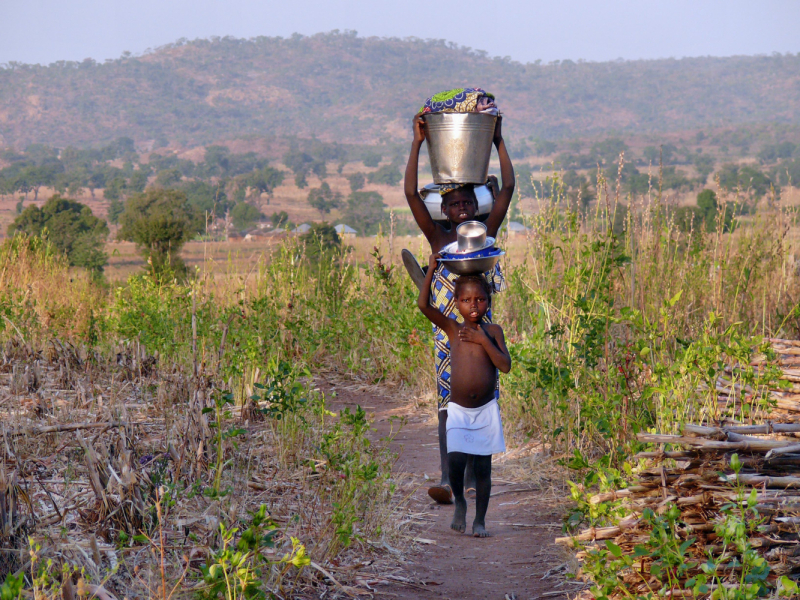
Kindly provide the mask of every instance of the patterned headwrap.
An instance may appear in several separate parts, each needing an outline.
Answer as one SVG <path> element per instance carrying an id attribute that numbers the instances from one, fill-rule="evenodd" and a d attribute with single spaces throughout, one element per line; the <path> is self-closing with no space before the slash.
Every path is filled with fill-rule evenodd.
<path id="1" fill-rule="evenodd" d="M 437 113 L 441 112 L 454 113 L 479 112 L 496 108 L 494 104 L 494 95 L 480 88 L 458 88 L 438 93 L 427 99 L 419 112 L 426 113 Z"/>
<path id="2" fill-rule="evenodd" d="M 452 184 L 439 184 L 439 192 L 442 197 L 448 193 L 464 187 L 470 184 L 461 184 L 456 183 Z"/>

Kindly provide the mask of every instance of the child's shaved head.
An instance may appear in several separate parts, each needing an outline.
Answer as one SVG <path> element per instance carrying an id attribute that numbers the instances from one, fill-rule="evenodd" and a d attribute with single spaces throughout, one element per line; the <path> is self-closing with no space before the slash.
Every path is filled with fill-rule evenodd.
<path id="1" fill-rule="evenodd" d="M 462 275 L 455 281 L 454 288 L 455 297 L 458 299 L 461 288 L 470 284 L 477 285 L 483 289 L 490 301 L 491 300 L 492 288 L 484 276 L 480 275 Z"/>

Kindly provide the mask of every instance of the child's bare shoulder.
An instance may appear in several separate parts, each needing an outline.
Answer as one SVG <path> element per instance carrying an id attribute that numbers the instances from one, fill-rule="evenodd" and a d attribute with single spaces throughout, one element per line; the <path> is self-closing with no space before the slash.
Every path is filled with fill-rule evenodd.
<path id="1" fill-rule="evenodd" d="M 484 325 L 484 326 L 487 333 L 495 337 L 503 335 L 503 330 L 501 326 L 497 324 L 492 323 L 488 323 Z"/>

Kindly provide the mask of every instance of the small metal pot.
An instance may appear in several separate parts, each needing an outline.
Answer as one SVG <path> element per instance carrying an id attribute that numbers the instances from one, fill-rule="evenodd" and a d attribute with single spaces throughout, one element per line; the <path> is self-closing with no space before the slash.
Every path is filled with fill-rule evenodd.
<path id="1" fill-rule="evenodd" d="M 458 250 L 461 252 L 470 252 L 479 250 L 483 248 L 486 241 L 487 233 L 487 226 L 478 221 L 467 221 L 456 226 Z"/>

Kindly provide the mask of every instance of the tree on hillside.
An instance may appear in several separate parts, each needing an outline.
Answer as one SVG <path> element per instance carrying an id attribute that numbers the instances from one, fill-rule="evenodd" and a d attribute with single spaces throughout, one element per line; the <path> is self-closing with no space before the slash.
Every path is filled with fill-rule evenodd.
<path id="1" fill-rule="evenodd" d="M 147 184 L 149 174 L 148 170 L 140 168 L 132 173 L 129 179 L 128 186 L 131 192 L 135 193 L 139 193 L 143 192 Z"/>
<path id="2" fill-rule="evenodd" d="M 622 140 L 617 138 L 610 138 L 593 144 L 590 154 L 596 160 L 601 161 L 604 166 L 608 167 L 618 162 L 621 153 L 627 151 L 628 147 L 626 143 Z"/>
<path id="3" fill-rule="evenodd" d="M 523 198 L 531 198 L 535 197 L 535 190 L 532 181 L 532 173 L 530 167 L 524 164 L 520 164 L 516 169 L 516 188 L 519 194 Z"/>
<path id="4" fill-rule="evenodd" d="M 364 155 L 362 160 L 365 167 L 377 167 L 380 163 L 382 159 L 382 155 L 374 150 L 368 150 Z"/>
<path id="5" fill-rule="evenodd" d="M 165 169 L 158 172 L 155 181 L 155 186 L 163 188 L 172 187 L 181 182 L 182 178 L 182 174 L 180 170 L 176 168 Z"/>
<path id="6" fill-rule="evenodd" d="M 557 144 L 549 140 L 545 140 L 537 139 L 534 143 L 535 152 L 537 156 L 541 156 L 548 155 L 552 154 L 557 151 Z"/>
<path id="7" fill-rule="evenodd" d="M 266 217 L 258 208 L 247 202 L 239 202 L 231 209 L 230 214 L 233 224 L 236 228 L 241 230 L 251 226 L 256 222 L 262 220 Z"/>
<path id="8" fill-rule="evenodd" d="M 387 224 L 390 217 L 385 210 L 386 206 L 381 195 L 373 191 L 351 193 L 347 200 L 347 206 L 344 213 L 344 218 L 347 224 L 353 227 L 363 235 L 369 235 L 377 233 L 379 226 Z"/>
<path id="9" fill-rule="evenodd" d="M 368 182 L 375 184 L 380 184 L 392 186 L 396 186 L 402 178 L 402 174 L 397 166 L 392 164 L 388 164 L 381 167 L 368 175 Z"/>
<path id="10" fill-rule="evenodd" d="M 100 273 L 107 262 L 107 256 L 103 251 L 104 244 L 109 232 L 106 222 L 94 216 L 90 208 L 84 204 L 54 194 L 41 208 L 31 205 L 24 209 L 8 228 L 9 235 L 24 233 L 30 236 L 45 237 L 57 248 L 66 255 L 71 265 L 84 267 L 95 273 Z"/>
<path id="11" fill-rule="evenodd" d="M 224 216 L 234 205 L 229 199 L 222 185 L 210 183 L 202 181 L 184 181 L 178 188 L 186 193 L 188 203 L 205 219 L 205 215 L 220 218 Z"/>
<path id="12" fill-rule="evenodd" d="M 309 231 L 299 238 L 304 245 L 306 255 L 313 260 L 319 259 L 323 254 L 341 251 L 341 241 L 339 236 L 335 229 L 331 224 L 325 223 L 313 223 Z"/>
<path id="13" fill-rule="evenodd" d="M 286 226 L 289 221 L 289 217 L 287 211 L 280 211 L 278 212 L 274 212 L 269 218 L 274 228 L 282 228 Z"/>
<path id="14" fill-rule="evenodd" d="M 307 176 L 311 171 L 321 179 L 327 178 L 327 170 L 325 160 L 317 160 L 309 154 L 304 152 L 289 152 L 284 157 L 283 162 L 295 175 L 295 183 L 297 187 L 302 189 L 308 185 Z"/>
<path id="15" fill-rule="evenodd" d="M 755 166 L 750 165 L 724 164 L 718 173 L 719 181 L 720 186 L 730 191 L 740 190 L 755 198 L 759 198 L 765 195 L 770 189 L 772 183 L 769 177 Z"/>
<path id="16" fill-rule="evenodd" d="M 366 178 L 364 174 L 360 172 L 356 172 L 348 176 L 347 177 L 352 193 L 361 190 L 365 186 Z"/>
<path id="17" fill-rule="evenodd" d="M 86 187 L 90 190 L 91 199 L 95 199 L 95 190 L 97 189 L 104 188 L 106 184 L 106 175 L 104 171 L 100 170 L 93 171 L 86 179 L 85 182 Z"/>
<path id="18" fill-rule="evenodd" d="M 59 164 L 46 164 L 29 168 L 25 170 L 27 182 L 34 193 L 34 201 L 38 200 L 38 195 L 40 187 L 45 186 L 52 186 L 55 182 L 56 176 L 59 172 L 63 172 L 63 167 Z"/>
<path id="19" fill-rule="evenodd" d="M 120 229 L 117 237 L 122 240 L 133 241 L 148 263 L 148 271 L 155 277 L 173 276 L 182 277 L 186 274 L 186 267 L 179 255 L 183 245 L 204 229 L 202 219 L 198 213 L 188 202 L 186 193 L 180 190 L 171 190 L 154 188 L 130 198 L 126 203 L 124 212 L 120 217 Z"/>
<path id="20" fill-rule="evenodd" d="M 322 219 L 334 209 L 341 208 L 342 204 L 342 197 L 341 193 L 333 191 L 327 182 L 323 182 L 320 188 L 315 188 L 310 191 L 308 195 L 307 201 L 310 206 L 320 212 Z"/>
<path id="21" fill-rule="evenodd" d="M 109 222 L 113 224 L 118 224 L 119 218 L 124 211 L 124 203 L 117 198 L 113 198 L 110 202 L 107 212 L 107 217 Z"/>
<path id="22" fill-rule="evenodd" d="M 281 171 L 272 167 L 266 166 L 261 169 L 254 171 L 245 177 L 244 182 L 245 186 L 252 189 L 259 197 L 264 193 L 267 197 L 267 203 L 269 206 L 274 190 L 283 183 L 284 177 L 284 173 Z"/>
<path id="23" fill-rule="evenodd" d="M 715 162 L 714 157 L 706 154 L 699 154 L 694 157 L 693 163 L 698 174 L 698 183 L 701 185 L 705 185 L 709 175 L 713 172 Z"/>
<path id="24" fill-rule="evenodd" d="M 229 172 L 231 153 L 227 147 L 218 145 L 211 145 L 206 148 L 204 159 L 205 163 L 210 175 L 220 176 L 224 176 Z"/>
<path id="25" fill-rule="evenodd" d="M 123 197 L 127 190 L 127 183 L 124 177 L 116 177 L 107 182 L 103 192 L 104 198 L 108 200 L 115 200 L 119 201 Z"/>
<path id="26" fill-rule="evenodd" d="M 720 211 L 716 194 L 713 190 L 703 189 L 697 196 L 697 205 L 678 208 L 675 212 L 675 222 L 679 229 L 685 232 L 692 231 L 699 233 L 704 230 L 710 233 L 716 232 L 720 216 Z M 729 232 L 734 227 L 733 209 L 729 205 L 725 205 L 722 221 L 723 232 Z"/>

